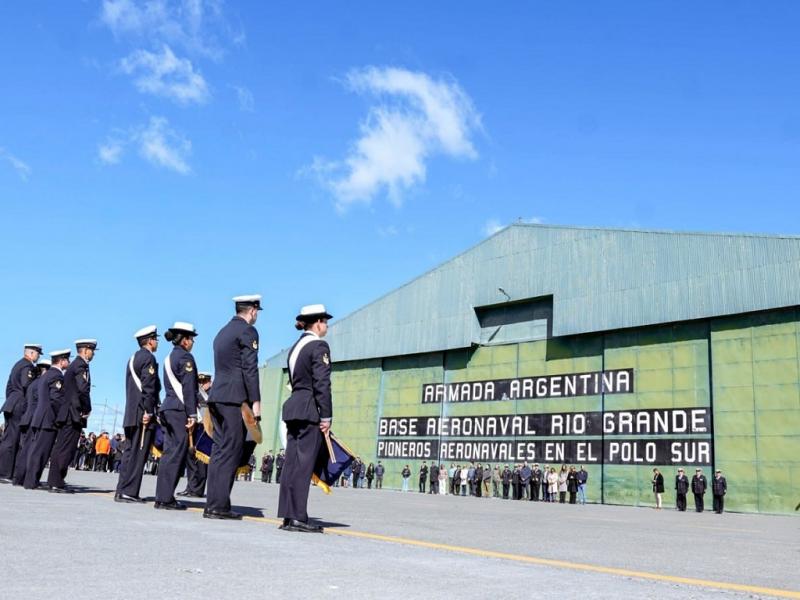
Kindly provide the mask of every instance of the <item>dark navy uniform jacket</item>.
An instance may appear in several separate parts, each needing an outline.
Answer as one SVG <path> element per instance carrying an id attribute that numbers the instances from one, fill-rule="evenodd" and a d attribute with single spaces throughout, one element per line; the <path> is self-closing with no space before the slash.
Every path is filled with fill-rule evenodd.
<path id="1" fill-rule="evenodd" d="M 140 380 L 141 391 L 130 374 L 130 362 L 126 363 L 126 404 L 123 422 L 123 427 L 135 427 L 141 423 L 145 412 L 150 415 L 154 415 L 158 407 L 161 384 L 158 373 L 159 366 L 153 353 L 144 348 L 140 348 L 133 356 L 133 371 Z"/>
<path id="2" fill-rule="evenodd" d="M 35 364 L 30 361 L 26 358 L 22 358 L 12 367 L 6 387 L 6 400 L 2 407 L 2 412 L 11 413 L 15 413 L 19 410 L 24 411 L 25 394 L 29 385 L 36 377 L 35 373 L 36 369 Z"/>
<path id="3" fill-rule="evenodd" d="M 64 374 L 64 390 L 65 402 L 57 416 L 58 423 L 66 423 L 81 424 L 84 420 L 81 415 L 91 413 L 91 402 L 90 398 L 91 380 L 88 362 L 78 355 L 69 365 Z"/>
<path id="4" fill-rule="evenodd" d="M 66 404 L 64 389 L 64 375 L 60 369 L 52 367 L 38 380 L 38 402 L 31 423 L 31 427 L 41 429 L 55 429 L 57 424 L 57 417 Z"/>
<path id="5" fill-rule="evenodd" d="M 256 329 L 239 316 L 235 317 L 221 329 L 214 340 L 214 382 L 208 402 L 213 403 L 240 405 L 245 402 L 252 404 L 260 401 L 260 393 L 258 371 L 258 347 L 259 337 Z"/>
<path id="6" fill-rule="evenodd" d="M 284 404 L 282 410 L 283 421 L 299 420 L 317 423 L 332 418 L 332 401 L 330 381 L 330 349 L 327 343 L 312 333 L 305 332 L 295 344 L 289 352 L 289 368 L 292 390 L 291 395 Z"/>
<path id="7" fill-rule="evenodd" d="M 180 386 L 184 400 L 180 399 L 173 387 L 167 372 L 168 367 L 166 361 L 164 367 L 164 383 L 166 395 L 160 411 L 171 410 L 185 411 L 186 417 L 196 417 L 197 411 L 197 402 L 198 382 L 196 364 L 193 355 L 179 346 L 174 346 L 169 359 L 171 370 Z"/>
<path id="8" fill-rule="evenodd" d="M 32 382 L 28 387 L 25 396 L 24 409 L 19 410 L 24 410 L 20 422 L 20 427 L 29 427 L 38 401 L 38 387 L 39 382 L 37 380 L 39 376 L 38 369 L 32 369 L 33 375 Z"/>

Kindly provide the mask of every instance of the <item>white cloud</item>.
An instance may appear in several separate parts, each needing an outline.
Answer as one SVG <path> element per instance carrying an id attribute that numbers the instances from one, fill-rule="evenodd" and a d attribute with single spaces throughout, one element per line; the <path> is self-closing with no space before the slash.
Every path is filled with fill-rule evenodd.
<path id="1" fill-rule="evenodd" d="M 371 67 L 352 71 L 346 76 L 346 83 L 357 93 L 375 97 L 376 101 L 360 126 L 360 138 L 355 141 L 349 154 L 341 161 L 322 161 L 317 158 L 310 168 L 335 195 L 338 208 L 343 209 L 356 202 L 369 203 L 380 193 L 385 190 L 390 200 L 398 206 L 402 201 L 403 192 L 426 180 L 428 159 L 437 154 L 455 158 L 474 159 L 478 156 L 470 138 L 472 133 L 481 128 L 480 117 L 471 100 L 455 81 L 435 80 L 426 74 L 403 69 Z"/>
<path id="2" fill-rule="evenodd" d="M 247 88 L 243 86 L 234 85 L 230 86 L 235 90 L 240 110 L 247 112 L 253 112 L 255 108 L 255 101 L 253 93 Z"/>
<path id="3" fill-rule="evenodd" d="M 508 223 L 502 223 L 497 219 L 489 219 L 484 225 L 482 232 L 483 232 L 484 236 L 488 237 L 495 234 L 504 229 L 510 224 Z M 541 217 L 532 217 L 527 219 L 520 218 L 514 223 L 523 224 L 542 224 L 546 221 Z"/>
<path id="4" fill-rule="evenodd" d="M 112 165 L 117 164 L 120 162 L 123 150 L 123 143 L 115 140 L 110 140 L 106 142 L 98 145 L 98 158 L 103 164 Z"/>
<path id="5" fill-rule="evenodd" d="M 191 151 L 191 142 L 170 128 L 166 119 L 162 117 L 152 117 L 147 126 L 134 135 L 134 139 L 138 144 L 140 154 L 152 164 L 169 169 L 184 175 L 192 171 L 186 159 Z"/>
<path id="6" fill-rule="evenodd" d="M 390 237 L 394 237 L 399 234 L 399 230 L 394 225 L 390 225 L 385 227 L 378 227 L 377 230 L 378 235 L 383 238 Z"/>
<path id="7" fill-rule="evenodd" d="M 484 225 L 483 230 L 483 234 L 488 237 L 500 231 L 507 226 L 502 224 L 496 219 L 489 219 Z"/>
<path id="8" fill-rule="evenodd" d="M 120 67 L 126 74 L 135 75 L 134 84 L 139 91 L 169 98 L 180 104 L 203 103 L 208 99 L 209 93 L 206 82 L 200 73 L 195 70 L 190 60 L 185 58 L 178 58 L 166 43 L 162 48 L 161 53 L 155 53 L 144 50 L 137 50 L 121 61 Z"/>
<path id="9" fill-rule="evenodd" d="M 235 30 L 224 17 L 221 0 L 103 0 L 99 21 L 108 28 L 118 38 L 124 37 L 145 39 L 158 43 L 166 42 L 180 47 L 192 54 L 201 55 L 220 61 L 224 55 L 223 41 L 231 40 L 235 45 L 241 43 L 244 38 L 244 33 Z"/>
<path id="10" fill-rule="evenodd" d="M 2 159 L 9 163 L 15 170 L 19 176 L 23 181 L 27 181 L 32 172 L 31 168 L 28 164 L 9 152 L 4 148 L 0 146 L 0 159 Z"/>

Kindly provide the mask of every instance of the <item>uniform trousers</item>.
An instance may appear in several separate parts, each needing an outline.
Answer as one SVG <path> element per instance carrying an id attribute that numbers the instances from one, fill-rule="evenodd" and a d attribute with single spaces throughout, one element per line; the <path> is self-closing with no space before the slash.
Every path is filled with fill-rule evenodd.
<path id="1" fill-rule="evenodd" d="M 190 454 L 187 459 L 186 467 L 187 483 L 186 490 L 195 495 L 201 496 L 205 494 L 205 489 L 206 485 L 208 464 L 207 465 L 196 457 Z"/>
<path id="2" fill-rule="evenodd" d="M 716 513 L 722 514 L 724 509 L 724 495 L 719 495 L 713 494 L 713 508 Z"/>
<path id="3" fill-rule="evenodd" d="M 679 511 L 685 511 L 687 506 L 687 501 L 685 493 L 677 493 L 676 498 L 676 506 Z"/>
<path id="4" fill-rule="evenodd" d="M 426 483 L 426 479 L 422 478 L 420 478 L 419 483 L 419 492 L 421 493 L 425 493 Z"/>
<path id="5" fill-rule="evenodd" d="M 536 480 L 532 480 L 531 485 L 531 490 L 530 501 L 539 501 L 540 482 Z"/>
<path id="6" fill-rule="evenodd" d="M 207 495 L 206 510 L 227 512 L 231 510 L 230 495 L 235 479 L 237 470 L 242 460 L 243 447 L 245 438 L 245 426 L 242 418 L 241 405 L 213 403 L 209 403 L 208 409 L 212 418 L 214 443 L 207 472 Z"/>
<path id="7" fill-rule="evenodd" d="M 39 482 L 52 450 L 58 433 L 56 429 L 35 429 L 33 435 L 33 439 L 27 460 L 24 487 L 27 489 L 33 489 L 39 486 Z"/>
<path id="8" fill-rule="evenodd" d="M 184 410 L 165 410 L 160 413 L 160 422 L 164 432 L 164 442 L 162 454 L 160 458 L 157 479 L 155 501 L 163 503 L 168 503 L 174 501 L 174 493 L 179 480 L 185 466 L 188 453 L 188 432 L 186 428 L 187 417 Z"/>
<path id="9" fill-rule="evenodd" d="M 276 468 L 276 476 L 275 483 L 278 484 L 280 483 L 283 466 Z"/>
<path id="10" fill-rule="evenodd" d="M 307 505 L 311 478 L 323 439 L 323 435 L 319 429 L 319 423 L 293 420 L 286 422 L 287 430 L 287 437 L 286 458 L 281 479 L 279 496 L 278 517 L 304 522 L 308 522 Z"/>
<path id="11" fill-rule="evenodd" d="M 145 428 L 142 423 L 133 427 L 124 427 L 125 439 L 116 493 L 134 497 L 139 497 L 145 466 L 151 449 L 154 431 L 152 427 Z M 144 440 L 141 439 L 144 434 Z"/>
<path id="12" fill-rule="evenodd" d="M 27 460 L 33 435 L 32 429 L 28 426 L 23 426 L 21 431 L 19 447 L 18 448 L 13 473 L 13 483 L 16 485 L 22 485 L 24 482 Z"/>
<path id="13" fill-rule="evenodd" d="M 50 465 L 47 482 L 49 486 L 53 487 L 62 488 L 66 486 L 65 480 L 69 467 L 77 451 L 77 445 L 82 428 L 81 423 L 66 423 L 58 429 L 58 433 L 50 456 Z"/>
<path id="14" fill-rule="evenodd" d="M 703 512 L 704 508 L 704 494 L 700 493 L 694 493 L 696 512 Z"/>
<path id="15" fill-rule="evenodd" d="M 5 412 L 5 427 L 4 432 L 0 441 L 0 478 L 12 478 L 21 433 L 20 428 L 20 423 L 22 415 Z"/>

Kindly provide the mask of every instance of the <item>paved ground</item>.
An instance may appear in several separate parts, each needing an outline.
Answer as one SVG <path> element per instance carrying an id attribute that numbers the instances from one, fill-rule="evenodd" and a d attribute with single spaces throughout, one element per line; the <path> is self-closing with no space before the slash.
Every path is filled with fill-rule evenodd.
<path id="1" fill-rule="evenodd" d="M 114 504 L 110 494 L 117 478 L 106 474 L 70 473 L 69 483 L 86 487 L 73 496 L 59 495 L 0 485 L 0 561 L 5 576 L 0 597 L 53 598 L 106 594 L 119 598 L 361 598 L 423 597 L 428 598 L 513 598 L 544 595 L 562 598 L 746 598 L 779 596 L 800 598 L 800 518 L 738 514 L 690 513 L 610 506 L 576 506 L 435 496 L 387 491 L 336 489 L 331 497 L 312 489 L 310 513 L 328 525 L 326 535 L 290 533 L 276 529 L 277 485 L 238 481 L 232 499 L 249 517 L 243 522 L 208 521 L 201 517 L 202 502 L 191 503 L 197 509 L 184 513 L 155 511 L 151 505 Z M 143 495 L 153 494 L 155 480 L 147 475 Z"/>

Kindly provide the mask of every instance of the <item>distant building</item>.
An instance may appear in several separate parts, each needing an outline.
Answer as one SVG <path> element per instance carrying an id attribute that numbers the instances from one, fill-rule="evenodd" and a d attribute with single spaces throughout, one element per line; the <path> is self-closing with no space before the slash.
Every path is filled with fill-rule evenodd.
<path id="1" fill-rule="evenodd" d="M 511 464 L 518 462 L 584 465 L 589 472 L 589 500 L 631 505 L 652 503 L 650 482 L 654 465 L 665 471 L 669 493 L 672 473 L 681 465 L 691 474 L 700 465 L 710 480 L 714 467 L 724 470 L 730 488 L 726 508 L 742 511 L 792 512 L 800 495 L 800 237 L 659 232 L 519 224 L 510 227 L 333 324 L 328 337 L 334 363 L 334 430 L 368 462 L 382 460 L 386 467 L 384 486 L 400 488 L 402 465 L 422 462 Z M 285 351 L 267 361 L 261 372 L 267 447 L 280 447 L 276 422 L 287 393 Z"/>

